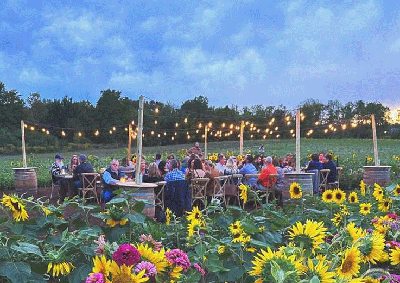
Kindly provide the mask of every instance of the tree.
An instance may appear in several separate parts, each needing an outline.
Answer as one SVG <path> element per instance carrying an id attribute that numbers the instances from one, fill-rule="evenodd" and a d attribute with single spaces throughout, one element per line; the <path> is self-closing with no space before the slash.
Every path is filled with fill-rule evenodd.
<path id="1" fill-rule="evenodd" d="M 24 101 L 21 97 L 16 90 L 11 90 L 7 91 L 4 84 L 0 82 L 0 128 L 16 128 L 20 126 L 20 122 L 24 117 L 25 111 L 24 105 L 25 107 Z"/>

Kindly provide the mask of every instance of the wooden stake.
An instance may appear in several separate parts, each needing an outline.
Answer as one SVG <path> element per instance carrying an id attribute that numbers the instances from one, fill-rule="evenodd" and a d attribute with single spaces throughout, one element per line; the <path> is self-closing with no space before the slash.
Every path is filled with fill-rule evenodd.
<path id="1" fill-rule="evenodd" d="M 27 168 L 26 153 L 25 139 L 24 128 L 24 122 L 25 121 L 21 120 L 21 125 L 22 141 L 22 150 L 23 160 L 23 164 L 24 168 Z"/>
<path id="2" fill-rule="evenodd" d="M 244 126 L 244 121 L 241 121 L 240 132 L 240 155 L 243 155 L 243 142 L 244 128 L 245 124 Z"/>
<path id="3" fill-rule="evenodd" d="M 208 125 L 205 125 L 205 143 L 204 158 L 206 159 L 208 158 L 207 145 L 207 137 L 208 129 Z"/>
<path id="4" fill-rule="evenodd" d="M 374 154 L 375 166 L 380 166 L 380 160 L 378 158 L 377 138 L 376 130 L 376 126 L 375 117 L 373 113 L 371 116 L 372 132 L 373 136 L 373 140 Z"/>
<path id="5" fill-rule="evenodd" d="M 137 184 L 141 184 L 143 182 L 140 178 L 140 172 L 142 153 L 142 145 L 143 133 L 142 135 L 143 129 L 143 119 L 144 101 L 144 97 L 140 95 L 139 100 L 138 120 L 138 124 L 137 129 L 138 129 L 137 140 L 137 150 L 136 165 L 135 180 Z"/>
<path id="6" fill-rule="evenodd" d="M 129 124 L 128 137 L 128 151 L 127 158 L 128 156 L 127 163 L 128 161 L 127 165 L 129 166 L 129 162 L 131 159 L 131 148 L 132 132 L 132 126 L 133 125 Z"/>
<path id="7" fill-rule="evenodd" d="M 300 173 L 300 154 L 301 156 L 300 149 L 300 123 L 301 119 L 300 115 L 301 115 L 300 109 L 297 109 L 296 112 L 296 173 Z"/>

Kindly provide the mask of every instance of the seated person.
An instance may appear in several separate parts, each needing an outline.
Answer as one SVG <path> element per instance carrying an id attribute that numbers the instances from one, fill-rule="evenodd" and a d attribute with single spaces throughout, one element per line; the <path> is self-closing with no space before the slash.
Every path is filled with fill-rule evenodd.
<path id="1" fill-rule="evenodd" d="M 274 178 L 275 180 L 271 180 L 270 175 L 273 174 L 277 174 L 277 170 L 276 167 L 274 167 L 272 163 L 273 161 L 271 156 L 269 156 L 265 158 L 265 163 L 266 165 L 262 171 L 258 179 L 260 182 L 262 186 L 262 187 L 259 186 L 258 188 L 262 190 L 264 190 L 267 188 L 271 187 L 276 183 L 276 178 Z"/>
<path id="2" fill-rule="evenodd" d="M 119 167 L 119 163 L 117 159 L 113 159 L 110 166 L 104 171 L 103 176 L 103 185 L 102 198 L 106 201 L 104 202 L 109 202 L 114 196 L 113 191 L 117 189 L 118 189 L 118 187 L 114 185 L 118 182 L 121 177 L 125 177 L 125 173 L 120 170 Z"/>
<path id="3" fill-rule="evenodd" d="M 78 193 L 78 188 L 81 188 L 82 186 L 82 181 L 81 174 L 84 173 L 92 173 L 94 172 L 93 168 L 91 164 L 87 162 L 87 156 L 83 154 L 80 154 L 79 157 L 79 163 L 80 163 L 73 171 L 74 195 L 77 195 Z"/>
<path id="4" fill-rule="evenodd" d="M 207 173 L 203 170 L 203 166 L 201 161 L 199 158 L 195 158 L 193 161 L 193 169 L 190 173 L 187 179 L 196 178 L 204 178 L 206 174 Z"/>
<path id="5" fill-rule="evenodd" d="M 164 179 L 161 175 L 161 173 L 156 163 L 154 162 L 150 164 L 148 168 L 148 174 L 143 175 L 143 182 L 148 183 L 153 183 L 161 181 L 165 180 Z"/>
<path id="6" fill-rule="evenodd" d="M 167 183 L 174 181 L 181 180 L 185 180 L 185 176 L 183 172 L 179 169 L 179 162 L 175 159 L 171 159 L 169 162 L 169 171 L 165 176 L 165 178 L 164 178 Z"/>
<path id="7" fill-rule="evenodd" d="M 73 154 L 71 158 L 70 164 L 68 164 L 68 172 L 72 173 L 77 166 L 79 165 L 78 156 L 75 154 Z"/>
<path id="8" fill-rule="evenodd" d="M 64 165 L 62 159 L 64 158 L 59 155 L 55 155 L 55 162 L 51 165 L 50 170 L 50 171 L 52 175 L 52 180 L 54 184 L 59 185 L 60 185 L 60 180 L 59 176 L 61 173 L 61 169 L 63 169 Z"/>
<path id="9" fill-rule="evenodd" d="M 225 164 L 226 164 L 226 159 L 224 154 L 220 153 L 219 155 L 218 153 L 218 162 L 215 167 L 220 173 L 220 175 L 224 175 L 225 171 L 227 168 Z"/>
<path id="10" fill-rule="evenodd" d="M 311 159 L 308 164 L 307 168 L 305 170 L 306 172 L 310 170 L 315 170 L 315 169 L 319 170 L 323 168 L 322 164 L 323 163 L 319 162 L 319 155 L 315 154 L 312 154 Z"/>
<path id="11" fill-rule="evenodd" d="M 236 157 L 232 156 L 226 161 L 226 168 L 224 173 L 228 175 L 229 174 L 234 174 L 238 173 L 237 161 Z"/>
<path id="12" fill-rule="evenodd" d="M 251 174 L 256 174 L 258 173 L 256 168 L 253 164 L 253 156 L 249 154 L 247 154 L 243 162 L 243 167 L 239 170 L 239 174 L 244 174 L 242 175 Z M 249 183 L 244 182 L 245 185 L 255 186 L 257 181 L 257 179 L 255 178 L 251 178 Z"/>
<path id="13" fill-rule="evenodd" d="M 154 161 L 157 166 L 158 166 L 161 161 L 162 161 L 161 158 L 161 153 L 156 153 L 155 157 L 155 161 Z"/>
<path id="14" fill-rule="evenodd" d="M 168 170 L 166 161 L 164 161 L 162 160 L 158 165 L 158 169 L 160 170 L 161 176 L 162 177 L 164 178 L 165 176 L 168 172 Z"/>
<path id="15" fill-rule="evenodd" d="M 331 154 L 327 154 L 323 160 L 323 169 L 330 169 L 330 171 L 327 177 L 327 183 L 333 183 L 336 181 L 337 173 L 336 166 L 332 160 L 332 156 Z"/>

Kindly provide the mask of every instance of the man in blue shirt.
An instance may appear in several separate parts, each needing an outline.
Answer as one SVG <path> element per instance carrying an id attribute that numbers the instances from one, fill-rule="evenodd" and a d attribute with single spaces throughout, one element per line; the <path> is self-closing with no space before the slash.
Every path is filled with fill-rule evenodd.
<path id="1" fill-rule="evenodd" d="M 166 183 L 179 180 L 185 180 L 185 176 L 183 172 L 179 169 L 179 162 L 175 159 L 171 159 L 169 163 L 169 171 L 166 175 L 165 178 Z"/>
<path id="2" fill-rule="evenodd" d="M 119 187 L 114 186 L 120 178 L 125 176 L 125 173 L 120 170 L 119 167 L 119 162 L 117 159 L 113 159 L 110 166 L 104 171 L 103 176 L 103 187 L 102 196 L 105 201 L 105 202 L 109 202 L 114 196 L 113 191 Z"/>
<path id="3" fill-rule="evenodd" d="M 253 164 L 253 156 L 249 154 L 245 156 L 244 165 L 239 171 L 239 174 L 244 174 L 242 175 L 251 174 L 257 174 L 258 172 L 256 168 Z M 257 179 L 258 178 L 251 178 L 250 180 L 251 184 L 245 184 L 248 185 L 256 185 Z"/>

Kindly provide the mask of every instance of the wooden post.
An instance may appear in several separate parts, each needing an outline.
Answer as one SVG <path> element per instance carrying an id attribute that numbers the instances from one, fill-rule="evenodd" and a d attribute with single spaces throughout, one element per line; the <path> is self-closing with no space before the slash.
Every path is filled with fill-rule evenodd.
<path id="1" fill-rule="evenodd" d="M 142 135 L 143 129 L 143 119 L 144 101 L 144 97 L 140 95 L 139 100 L 138 120 L 138 124 L 137 129 L 138 129 L 137 140 L 137 150 L 136 165 L 135 180 L 137 184 L 141 184 L 143 182 L 140 178 L 141 156 L 142 158 L 142 145 L 143 133 Z"/>
<path id="2" fill-rule="evenodd" d="M 297 109 L 296 112 L 296 173 L 300 173 L 300 160 L 301 156 L 300 149 L 300 123 L 301 119 L 300 115 L 301 115 L 300 109 Z"/>
<path id="3" fill-rule="evenodd" d="M 24 128 L 24 122 L 25 121 L 21 120 L 21 125 L 22 141 L 22 147 L 23 163 L 23 167 L 26 168 L 27 168 L 26 153 L 25 139 Z"/>
<path id="4" fill-rule="evenodd" d="M 208 129 L 208 125 L 205 125 L 205 144 L 204 155 L 206 160 L 208 158 L 207 145 L 207 137 Z"/>
<path id="5" fill-rule="evenodd" d="M 377 138 L 376 130 L 376 126 L 375 117 L 373 113 L 371 116 L 372 132 L 373 136 L 373 140 L 374 154 L 375 166 L 380 166 L 380 160 L 378 158 Z"/>
<path id="6" fill-rule="evenodd" d="M 243 143 L 244 127 L 244 121 L 241 121 L 240 132 L 240 155 L 243 155 Z"/>
<path id="7" fill-rule="evenodd" d="M 128 133 L 128 148 L 127 161 L 127 163 L 129 167 L 129 162 L 131 159 L 131 148 L 132 132 L 132 126 L 133 125 L 129 124 Z"/>

